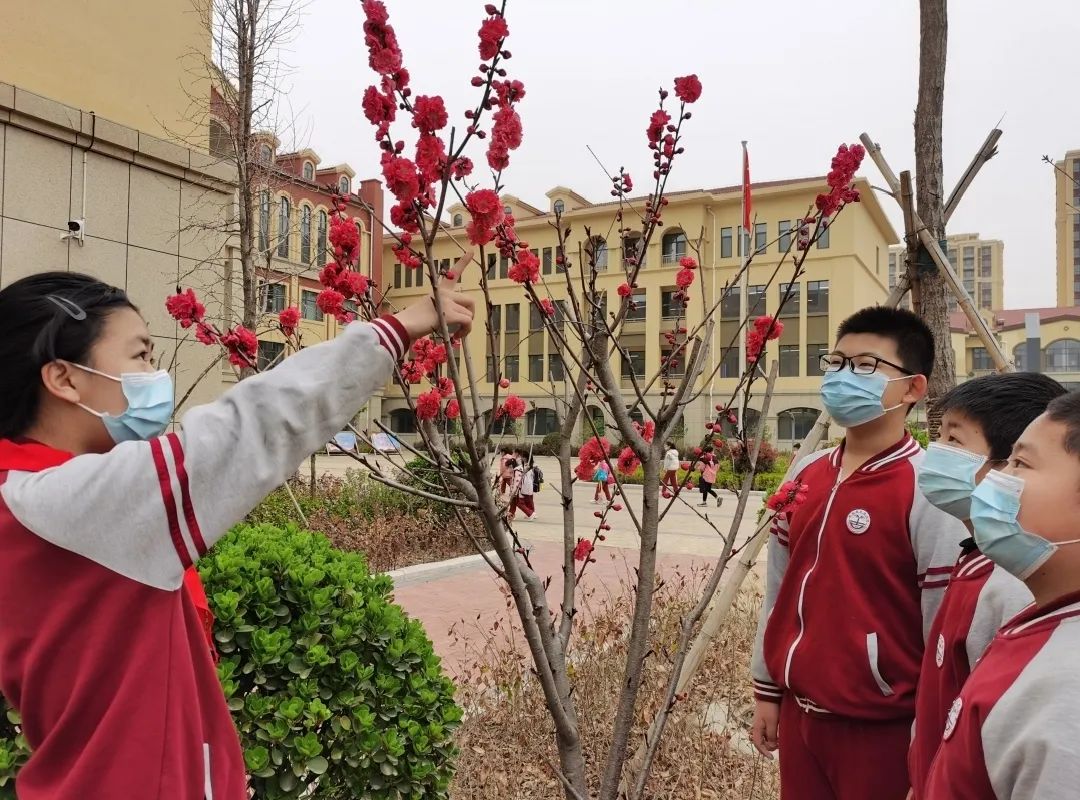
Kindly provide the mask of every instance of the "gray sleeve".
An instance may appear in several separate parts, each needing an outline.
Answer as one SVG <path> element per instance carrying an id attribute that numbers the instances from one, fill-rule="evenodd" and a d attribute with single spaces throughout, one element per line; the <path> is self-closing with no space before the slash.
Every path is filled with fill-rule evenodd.
<path id="1" fill-rule="evenodd" d="M 933 506 L 920 492 L 916 483 L 909 522 L 912 549 L 917 563 L 918 583 L 921 593 L 924 642 L 929 633 L 930 627 L 941 603 L 953 568 L 961 552 L 960 543 L 970 535 L 961 521 Z"/>
<path id="2" fill-rule="evenodd" d="M 1076 655 L 1080 650 L 1080 623 L 1074 618 L 1061 624 L 989 713 L 982 727 L 982 739 L 987 773 L 998 800 L 1076 800 L 1080 781 L 1080 674 L 1075 669 Z"/>
<path id="3" fill-rule="evenodd" d="M 767 562 L 765 595 L 760 612 L 752 653 L 751 666 L 754 694 L 757 699 L 778 702 L 782 699 L 782 691 L 770 674 L 765 664 L 763 652 L 764 633 L 789 562 L 788 535 L 788 522 L 786 516 L 778 515 L 773 521 L 770 531 L 767 553 Z"/>
<path id="4" fill-rule="evenodd" d="M 303 459 L 325 444 L 389 378 L 395 361 L 407 347 L 398 325 L 379 321 L 372 324 L 353 323 L 335 340 L 308 348 L 283 361 L 278 367 L 240 382 L 213 403 L 194 408 L 183 418 L 182 431 L 148 441 L 122 443 L 105 454 L 79 456 L 61 466 L 37 473 L 12 473 L 2 489 L 4 499 L 19 522 L 42 538 L 130 578 L 155 587 L 172 590 L 180 585 L 184 571 L 271 491 L 292 475 Z"/>
<path id="5" fill-rule="evenodd" d="M 980 659 L 996 633 L 1003 625 L 1033 601 L 1032 594 L 1024 583 L 1000 567 L 995 567 L 983 587 L 980 593 L 966 641 L 966 648 L 969 665 L 973 668 Z"/>

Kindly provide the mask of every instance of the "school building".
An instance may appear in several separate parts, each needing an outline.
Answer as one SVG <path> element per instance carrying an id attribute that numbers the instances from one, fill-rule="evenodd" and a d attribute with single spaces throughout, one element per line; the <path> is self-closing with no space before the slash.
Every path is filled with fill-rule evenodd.
<path id="1" fill-rule="evenodd" d="M 962 233 L 945 236 L 945 248 L 947 256 L 957 276 L 962 282 L 976 307 L 985 310 L 1004 308 L 1004 244 L 1001 240 L 981 238 L 978 233 Z M 894 288 L 898 278 L 906 269 L 906 246 L 902 244 L 889 248 L 889 289 Z M 951 310 L 956 311 L 959 305 L 950 295 L 949 304 Z M 910 309 L 910 294 L 902 305 Z"/>
<path id="2" fill-rule="evenodd" d="M 899 239 L 865 178 L 858 181 L 862 202 L 848 206 L 809 254 L 802 274 L 794 278 L 790 258 L 769 284 L 797 224 L 826 185 L 822 177 L 753 184 L 754 256 L 749 275 L 748 305 L 752 316 L 777 313 L 781 293 L 789 282 L 796 283 L 792 298 L 779 314 L 785 326 L 780 338 L 768 344 L 766 362 L 779 361 L 779 375 L 766 424 L 781 447 L 803 438 L 819 412 L 820 355 L 830 350 L 838 323 L 856 309 L 884 301 L 888 292 L 888 250 Z M 635 294 L 636 307 L 619 340 L 627 358 L 613 357 L 625 391 L 631 390 L 630 376 L 654 376 L 669 349 L 663 333 L 672 329 L 677 311 L 671 301 L 680 257 L 695 254 L 693 244 L 700 239 L 700 267 L 684 323 L 691 329 L 702 320 L 704 305 L 718 301 L 740 267 L 739 227 L 742 188 L 738 186 L 672 192 L 663 214 L 664 226 L 649 243 Z M 508 264 L 488 247 L 487 262 L 496 342 L 494 352 L 482 324 L 475 329 L 468 341 L 482 397 L 491 398 L 498 372 L 513 381 L 512 391 L 526 400 L 528 411 L 517 434 L 526 441 L 537 441 L 556 429 L 554 396 L 564 396 L 566 372 L 550 334 L 544 333 L 538 313 L 527 303 L 522 287 L 508 278 Z M 557 208 L 570 232 L 566 254 L 575 276 L 587 260 L 586 249 L 596 249 L 600 288 L 610 309 L 619 301 L 615 290 L 625 279 L 624 250 L 637 242 L 618 240 L 617 203 L 593 203 L 568 187 L 558 186 L 549 191 L 542 209 L 510 195 L 504 196 L 505 210 L 515 216 L 518 234 L 540 258 L 545 289 L 555 301 L 566 299 L 565 278 L 556 268 L 558 241 L 553 224 Z M 736 285 L 721 305 L 705 375 L 696 387 L 698 396 L 686 410 L 686 423 L 693 437 L 712 416 L 715 404 L 731 402 L 740 369 L 736 331 L 739 325 L 739 289 Z M 429 290 L 420 271 L 395 265 L 388 236 L 385 254 L 389 301 L 399 308 Z M 464 227 L 470 216 L 460 204 L 447 208 L 447 223 L 435 242 L 434 258 L 450 264 L 468 243 Z M 415 436 L 415 422 L 398 387 L 387 386 L 379 419 L 401 437 Z M 462 288 L 479 296 L 480 271 L 474 267 L 465 272 Z M 750 405 L 750 416 L 760 413 L 763 379 Z M 659 382 L 646 396 L 653 407 L 661 405 Z M 587 411 L 599 420 L 605 411 L 592 404 Z M 635 214 L 627 210 L 624 223 L 633 229 Z"/>

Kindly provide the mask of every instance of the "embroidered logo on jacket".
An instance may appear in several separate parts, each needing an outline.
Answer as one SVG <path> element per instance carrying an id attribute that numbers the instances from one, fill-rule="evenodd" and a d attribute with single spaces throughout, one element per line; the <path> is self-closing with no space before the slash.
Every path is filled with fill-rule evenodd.
<path id="1" fill-rule="evenodd" d="M 948 740 L 954 732 L 957 723 L 962 709 L 963 703 L 961 697 L 957 697 L 953 703 L 949 710 L 943 735 L 944 740 Z"/>
<path id="2" fill-rule="evenodd" d="M 946 643 L 943 634 L 939 634 L 936 645 L 935 659 L 936 665 L 939 669 L 943 666 Z"/>
<path id="3" fill-rule="evenodd" d="M 871 519 L 869 512 L 863 509 L 855 509 L 848 514 L 846 520 L 846 524 L 849 531 L 854 534 L 858 535 L 867 531 L 870 525 Z"/>

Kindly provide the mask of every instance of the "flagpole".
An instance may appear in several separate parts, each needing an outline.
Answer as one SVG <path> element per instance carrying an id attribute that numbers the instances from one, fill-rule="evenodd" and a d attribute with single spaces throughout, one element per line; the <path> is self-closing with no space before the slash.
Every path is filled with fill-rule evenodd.
<path id="1" fill-rule="evenodd" d="M 746 200 L 748 189 L 748 163 L 747 140 L 741 142 L 743 151 L 742 174 L 743 187 L 740 219 L 741 267 L 741 276 L 739 296 L 739 321 L 747 320 L 748 306 L 749 275 L 747 267 L 750 256 L 750 244 L 751 240 L 750 231 L 746 229 L 747 225 L 747 211 Z M 740 370 L 745 370 L 747 362 L 747 350 L 746 335 L 749 330 L 749 324 L 739 336 L 739 360 Z M 741 435 L 746 429 L 746 414 L 745 393 L 739 399 L 739 431 Z"/>

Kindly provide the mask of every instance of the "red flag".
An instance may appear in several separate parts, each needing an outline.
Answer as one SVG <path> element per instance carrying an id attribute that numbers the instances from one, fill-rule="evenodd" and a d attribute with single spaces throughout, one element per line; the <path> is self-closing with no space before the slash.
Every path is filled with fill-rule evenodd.
<path id="1" fill-rule="evenodd" d="M 749 237 L 751 230 L 752 209 L 751 188 L 750 171 L 748 153 L 745 140 L 742 143 L 743 151 L 743 229 Z"/>

